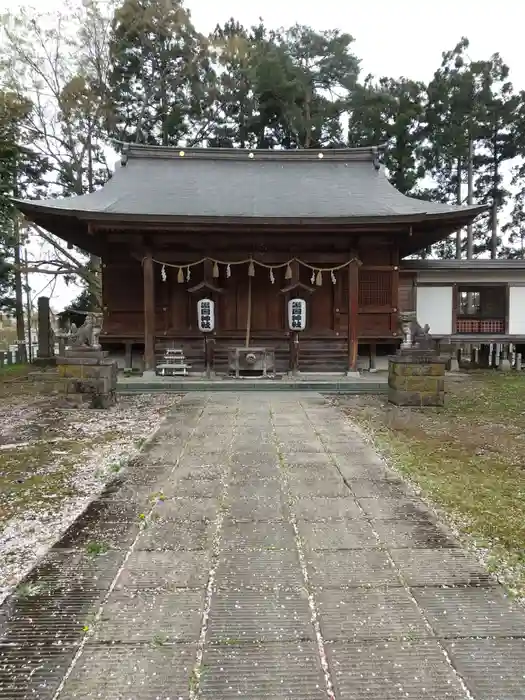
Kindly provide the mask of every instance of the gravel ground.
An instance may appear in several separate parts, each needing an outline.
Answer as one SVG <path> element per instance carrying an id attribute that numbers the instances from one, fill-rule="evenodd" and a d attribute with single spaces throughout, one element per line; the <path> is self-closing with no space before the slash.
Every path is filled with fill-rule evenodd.
<path id="1" fill-rule="evenodd" d="M 122 397 L 117 405 L 109 410 L 59 409 L 49 399 L 13 391 L 2 396 L 0 412 L 0 603 L 34 565 L 61 536 L 68 527 L 98 494 L 125 469 L 127 462 L 135 456 L 161 423 L 166 412 L 180 397 L 169 395 L 145 395 Z"/>

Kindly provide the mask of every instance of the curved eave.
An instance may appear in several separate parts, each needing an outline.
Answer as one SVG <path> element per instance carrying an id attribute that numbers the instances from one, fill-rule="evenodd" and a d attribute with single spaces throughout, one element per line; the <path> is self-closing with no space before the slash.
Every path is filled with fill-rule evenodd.
<path id="1" fill-rule="evenodd" d="M 103 247 L 100 237 L 89 233 L 88 220 L 83 220 L 72 211 L 45 206 L 32 201 L 20 200 L 12 200 L 16 207 L 25 215 L 27 219 L 49 232 L 57 236 L 66 242 L 76 246 L 91 254 L 101 256 Z"/>
<path id="2" fill-rule="evenodd" d="M 419 224 L 425 224 L 441 222 L 454 226 L 458 222 L 456 229 L 452 228 L 451 233 L 469 223 L 489 207 L 484 205 L 467 207 L 441 212 L 424 212 L 409 214 L 372 216 L 302 217 L 243 217 L 221 216 L 180 216 L 147 214 L 143 215 L 64 208 L 28 200 L 12 200 L 17 208 L 37 224 L 40 217 L 61 219 L 67 218 L 87 223 L 140 223 L 163 224 L 174 226 L 188 224 L 204 225 L 231 224 L 244 224 L 268 226 L 275 225 L 305 226 L 324 225 L 347 227 L 368 225 L 372 226 L 385 224 L 415 226 Z"/>

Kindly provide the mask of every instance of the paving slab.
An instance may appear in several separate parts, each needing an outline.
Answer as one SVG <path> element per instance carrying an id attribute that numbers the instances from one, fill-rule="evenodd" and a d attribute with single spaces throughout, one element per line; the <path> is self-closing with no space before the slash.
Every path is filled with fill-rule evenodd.
<path id="1" fill-rule="evenodd" d="M 376 497 L 374 498 L 357 498 L 358 502 L 361 507 L 368 516 L 373 519 L 404 520 L 408 520 L 412 519 L 417 520 L 429 521 L 431 517 L 428 509 L 421 501 L 404 497 Z"/>
<path id="2" fill-rule="evenodd" d="M 525 699 L 525 639 L 492 639 L 467 639 L 445 642 L 445 646 L 453 662 L 476 700 L 521 700 Z"/>
<path id="3" fill-rule="evenodd" d="M 252 498 L 259 498 L 265 500 L 269 500 L 273 499 L 282 500 L 284 494 L 282 482 L 278 477 L 277 472 L 269 477 L 264 477 L 241 483 L 229 483 L 227 498 L 228 503 L 233 503 L 239 499 Z"/>
<path id="4" fill-rule="evenodd" d="M 304 546 L 308 550 L 333 550 L 356 549 L 366 549 L 377 548 L 379 543 L 369 523 L 364 520 L 333 520 L 329 522 L 322 522 L 303 520 L 298 520 L 297 524 Z"/>
<path id="5" fill-rule="evenodd" d="M 409 489 L 408 485 L 401 481 L 387 481 L 385 480 L 375 481 L 364 479 L 353 479 L 351 482 L 351 489 L 354 496 L 358 498 L 404 498 L 409 493 Z"/>
<path id="6" fill-rule="evenodd" d="M 90 589 L 104 590 L 109 588 L 125 558 L 125 550 L 111 550 L 98 555 L 92 555 L 83 550 L 54 549 L 48 554 L 41 561 L 29 575 L 27 581 L 30 585 L 37 584 L 38 588 L 43 588 L 54 592 L 67 590 Z"/>
<path id="7" fill-rule="evenodd" d="M 116 588 L 159 588 L 200 587 L 206 585 L 208 579 L 210 558 L 208 552 L 192 551 L 178 551 L 160 552 L 138 551 L 132 553 L 126 563 L 117 581 Z"/>
<path id="8" fill-rule="evenodd" d="M 137 522 L 142 509 L 137 503 L 109 498 L 103 496 L 93 501 L 75 523 L 80 528 L 84 525 L 91 525 L 95 522 L 111 522 L 132 521 Z"/>
<path id="9" fill-rule="evenodd" d="M 273 498 L 256 497 L 248 498 L 228 499 L 228 516 L 233 520 L 251 522 L 261 520 L 279 520 L 286 519 L 287 515 L 287 505 L 283 498 L 280 494 Z"/>
<path id="10" fill-rule="evenodd" d="M 426 549 L 443 548 L 454 548 L 459 547 L 459 543 L 447 529 L 439 523 L 414 520 L 375 520 L 373 526 L 382 544 L 388 548 L 422 548 Z"/>
<path id="11" fill-rule="evenodd" d="M 346 518 L 363 518 L 363 514 L 356 501 L 351 497 L 349 492 L 347 496 L 343 498 L 311 497 L 293 499 L 292 509 L 298 519 L 321 521 L 326 520 Z"/>
<path id="12" fill-rule="evenodd" d="M 210 548 L 215 529 L 214 523 L 208 520 L 176 521 L 168 521 L 160 519 L 150 521 L 138 539 L 135 547 L 135 551 L 146 550 L 152 551 L 159 550 L 206 550 Z"/>
<path id="13" fill-rule="evenodd" d="M 227 550 L 250 549 L 287 549 L 295 552 L 296 546 L 293 527 L 288 521 L 278 521 L 234 522 L 228 519 L 223 525 L 222 534 L 222 549 Z"/>
<path id="14" fill-rule="evenodd" d="M 437 635 L 441 637 L 525 637 L 525 608 L 512 603 L 497 587 L 482 588 L 467 587 L 463 588 L 436 589 L 414 588 L 413 594 L 418 604 Z"/>
<path id="15" fill-rule="evenodd" d="M 111 549 L 125 549 L 129 548 L 136 538 L 140 529 L 140 525 L 138 521 L 124 521 L 118 522 L 94 520 L 92 523 L 83 519 L 75 521 L 56 545 L 55 549 L 84 549 L 91 543 L 100 543 Z"/>
<path id="16" fill-rule="evenodd" d="M 184 461 L 173 473 L 174 478 L 180 483 L 186 480 L 190 481 L 197 480 L 220 480 L 228 471 L 228 465 L 212 464 L 200 460 L 194 464 L 188 464 Z"/>
<path id="17" fill-rule="evenodd" d="M 106 700 L 123 700 L 129 698 L 136 698 L 142 700 L 156 700 L 160 698 L 188 698 L 191 673 L 195 662 L 195 648 L 190 645 L 127 645 L 91 645 L 86 647 L 67 681 L 60 697 L 66 699 L 92 700 L 97 697 Z"/>
<path id="18" fill-rule="evenodd" d="M 131 590 L 124 589 L 113 591 L 105 604 L 101 618 L 95 627 L 93 640 L 97 642 L 118 643 L 147 643 L 153 645 L 159 645 L 169 643 L 198 641 L 201 627 L 201 622 L 204 606 L 204 590 L 174 590 L 166 591 L 162 589 Z"/>
<path id="19" fill-rule="evenodd" d="M 343 643 L 326 644 L 326 648 L 337 700 L 466 700 L 467 694 L 453 669 L 447 661 L 438 643 L 432 639 L 431 640 L 403 641 Z"/>
<path id="20" fill-rule="evenodd" d="M 292 435 L 287 438 L 283 436 L 280 441 L 280 451 L 284 456 L 287 461 L 293 458 L 294 453 L 300 453 L 323 454 L 325 451 L 323 444 L 318 438 L 312 438 L 310 432 L 310 438 L 306 439 L 298 439 L 293 435 L 293 431 L 290 431 Z"/>
<path id="21" fill-rule="evenodd" d="M 297 552 L 286 550 L 263 550 L 257 551 L 238 551 L 223 552 L 220 558 L 215 580 L 217 588 L 225 588 L 234 590 L 239 588 L 272 589 L 282 588 L 289 589 L 299 588 L 303 586 L 303 581 Z"/>
<path id="22" fill-rule="evenodd" d="M 51 588 L 46 589 L 42 581 L 42 591 L 25 597 L 12 598 L 2 611 L 9 622 L 5 625 L 0 623 L 0 645 L 36 646 L 53 644 L 59 646 L 79 643 L 84 633 L 83 628 L 95 615 L 103 599 L 104 590 L 93 588 L 74 587 L 65 598 L 56 595 L 56 591 Z"/>
<path id="23" fill-rule="evenodd" d="M 312 477 L 306 474 L 306 477 L 300 478 L 289 475 L 288 482 L 291 494 L 296 498 L 307 498 L 311 496 L 315 497 L 336 498 L 347 497 L 352 495 L 349 489 L 341 478 L 337 478 L 337 475 L 321 477 Z"/>
<path id="24" fill-rule="evenodd" d="M 288 454 L 284 460 L 287 466 L 287 469 L 292 469 L 294 466 L 304 470 L 305 473 L 319 469 L 325 470 L 330 468 L 333 464 L 329 455 L 325 452 L 303 452 L 299 451 L 292 454 Z"/>
<path id="25" fill-rule="evenodd" d="M 313 586 L 325 588 L 357 587 L 368 586 L 400 585 L 399 577 L 392 566 L 386 553 L 376 550 L 341 550 L 336 552 L 328 551 L 319 551 L 309 552 L 307 559 L 307 566 L 311 581 Z"/>
<path id="26" fill-rule="evenodd" d="M 394 472 L 388 468 L 345 417 L 321 397 L 312 393 L 245 392 L 186 396 L 172 411 L 141 459 L 95 501 L 26 580 L 19 596 L 13 596 L 0 609 L 0 699 L 55 700 L 55 691 L 80 648 L 59 700 L 74 698 L 220 700 L 247 698 L 254 700 L 325 700 L 330 695 L 320 661 L 325 650 L 336 700 L 458 699 L 467 697 L 460 675 L 476 700 L 525 698 L 525 613 L 502 596 L 501 589 Z M 111 547 L 97 555 L 88 553 L 93 542 Z M 312 626 L 313 610 L 320 627 Z"/>
<path id="27" fill-rule="evenodd" d="M 316 594 L 316 598 L 322 635 L 325 641 L 351 641 L 377 639 L 387 640 L 430 637 L 432 634 L 417 606 L 410 595 L 402 588 L 378 589 L 358 589 L 340 590 L 325 589 Z"/>
<path id="28" fill-rule="evenodd" d="M 483 569 L 471 555 L 459 549 L 391 549 L 390 553 L 404 580 L 410 586 L 463 586 L 492 585 L 493 581 L 487 571 Z"/>
<path id="29" fill-rule="evenodd" d="M 162 490 L 163 494 L 168 498 L 220 498 L 224 485 L 220 478 L 208 479 L 199 478 L 189 479 L 185 478 L 181 479 L 174 475 L 174 477 L 166 482 Z"/>
<path id="30" fill-rule="evenodd" d="M 40 700 L 52 700 L 77 651 L 76 646 L 37 646 L 31 643 L 23 646 L 0 646 L 0 699 L 5 700 L 26 700 L 33 698 Z"/>
<path id="31" fill-rule="evenodd" d="M 190 521 L 207 519 L 212 521 L 216 518 L 219 508 L 219 502 L 217 498 L 166 498 L 164 501 L 158 502 L 155 508 L 155 515 L 160 519 L 168 521 L 173 520 Z"/>
<path id="32" fill-rule="evenodd" d="M 204 672 L 200 687 L 200 697 L 206 700 L 239 700 L 239 698 L 254 700 L 286 700 L 296 698 L 302 700 L 326 700 L 327 694 L 316 645 L 312 642 L 289 642 L 284 644 L 274 643 L 256 645 L 224 646 L 209 646 L 205 652 L 203 662 Z"/>
<path id="33" fill-rule="evenodd" d="M 241 589 L 234 591 L 217 590 L 212 599 L 208 628 L 209 643 L 228 644 L 238 644 L 248 642 L 262 642 L 267 641 L 276 642 L 297 639 L 302 640 L 309 639 L 313 641 L 315 637 L 311 621 L 311 613 L 306 593 L 302 591 L 284 591 L 280 590 L 258 591 Z"/>

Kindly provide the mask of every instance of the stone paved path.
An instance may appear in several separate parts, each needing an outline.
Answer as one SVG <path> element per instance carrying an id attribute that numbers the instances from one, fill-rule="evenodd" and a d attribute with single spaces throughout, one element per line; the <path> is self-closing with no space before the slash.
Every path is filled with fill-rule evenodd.
<path id="1" fill-rule="evenodd" d="M 525 697 L 525 614 L 508 603 L 501 590 L 379 459 L 341 414 L 316 394 L 239 394 L 187 395 L 162 428 L 142 463 L 132 469 L 123 487 L 97 501 L 32 575 L 23 595 L 0 610 L 0 698 L 176 700 L 328 700 L 462 699 L 513 700 Z M 112 549 L 102 557 L 86 554 L 87 543 L 108 543 Z"/>

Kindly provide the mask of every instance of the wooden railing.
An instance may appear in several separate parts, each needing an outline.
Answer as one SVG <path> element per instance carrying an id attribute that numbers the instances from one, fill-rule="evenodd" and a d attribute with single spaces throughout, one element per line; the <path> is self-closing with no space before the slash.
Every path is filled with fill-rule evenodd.
<path id="1" fill-rule="evenodd" d="M 456 325 L 455 332 L 462 334 L 505 334 L 505 318 L 462 318 L 458 317 L 456 320 Z"/>

